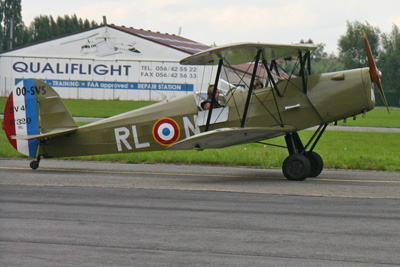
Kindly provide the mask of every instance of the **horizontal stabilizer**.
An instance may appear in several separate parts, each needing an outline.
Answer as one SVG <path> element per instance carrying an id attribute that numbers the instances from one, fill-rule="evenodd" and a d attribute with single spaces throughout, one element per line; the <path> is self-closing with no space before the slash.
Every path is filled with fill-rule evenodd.
<path id="1" fill-rule="evenodd" d="M 299 51 L 306 52 L 311 51 L 317 48 L 317 46 L 309 44 L 289 45 L 272 44 L 254 43 L 239 43 L 237 44 L 233 44 L 212 48 L 195 54 L 181 60 L 180 63 L 184 65 L 217 65 L 220 59 L 224 59 L 232 65 L 236 65 L 254 61 L 257 51 L 261 50 L 265 60 L 284 59 L 290 57 L 298 56 Z"/>
<path id="2" fill-rule="evenodd" d="M 292 126 L 277 126 L 275 127 L 260 127 L 238 128 L 223 128 L 198 134 L 185 139 L 172 145 L 167 148 L 169 150 L 200 150 L 214 148 L 221 148 L 241 144 L 252 142 L 259 141 L 284 135 L 297 130 Z"/>
<path id="3" fill-rule="evenodd" d="M 23 140 L 39 140 L 54 137 L 62 135 L 70 134 L 75 132 L 77 128 L 76 126 L 76 128 L 62 129 L 54 129 L 50 132 L 44 133 L 45 134 L 29 135 L 17 135 L 11 136 L 12 139 Z"/>

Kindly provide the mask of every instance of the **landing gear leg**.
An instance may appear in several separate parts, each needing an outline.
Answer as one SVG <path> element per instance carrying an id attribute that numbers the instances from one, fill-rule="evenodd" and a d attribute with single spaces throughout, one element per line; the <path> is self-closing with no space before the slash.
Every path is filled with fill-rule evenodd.
<path id="1" fill-rule="evenodd" d="M 36 170 L 39 166 L 41 156 L 39 155 L 36 160 L 32 160 L 30 163 L 30 167 L 34 170 Z"/>

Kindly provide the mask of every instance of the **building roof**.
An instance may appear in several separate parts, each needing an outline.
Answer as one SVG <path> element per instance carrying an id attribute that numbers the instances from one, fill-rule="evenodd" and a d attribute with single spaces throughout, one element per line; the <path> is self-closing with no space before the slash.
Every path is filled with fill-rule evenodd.
<path id="1" fill-rule="evenodd" d="M 196 42 L 178 35 L 165 33 L 155 32 L 149 30 L 137 29 L 130 27 L 128 28 L 124 26 L 117 26 L 113 24 L 106 25 L 115 29 L 149 40 L 181 51 L 191 54 L 194 54 L 199 52 L 210 48 L 210 46 Z"/>
<path id="2" fill-rule="evenodd" d="M 67 34 L 62 36 L 58 36 L 53 38 L 22 46 L 11 49 L 10 50 L 0 51 L 0 55 L 9 52 L 17 50 L 36 45 L 50 41 L 64 38 L 73 36 L 77 34 L 84 33 L 91 30 L 100 28 L 105 27 L 109 27 L 127 34 L 133 35 L 140 38 L 180 51 L 191 55 L 205 50 L 211 48 L 210 46 L 188 39 L 178 35 L 165 33 L 155 32 L 148 30 L 140 29 L 136 29 L 132 27 L 119 26 L 112 24 L 106 24 L 72 33 Z M 233 68 L 242 72 L 247 73 L 252 73 L 253 69 L 252 64 L 246 63 L 245 64 L 235 65 Z M 286 78 L 285 74 L 281 70 L 280 75 Z M 262 71 L 264 66 L 260 65 L 261 72 L 266 72 Z M 260 72 L 259 75 L 262 75 Z"/>
<path id="3" fill-rule="evenodd" d="M 134 35 L 152 42 L 190 54 L 194 54 L 199 52 L 210 48 L 211 47 L 174 34 L 163 33 L 150 31 L 151 30 L 136 29 L 132 27 L 119 26 L 112 24 L 108 24 L 106 25 L 102 25 L 95 27 L 60 36 L 54 37 L 46 40 L 42 40 L 38 42 L 25 45 L 13 48 L 8 50 L 0 51 L 0 54 L 2 54 L 13 51 L 54 40 L 63 38 L 86 32 L 95 29 L 107 26 L 108 27 L 121 31 L 125 33 Z"/>

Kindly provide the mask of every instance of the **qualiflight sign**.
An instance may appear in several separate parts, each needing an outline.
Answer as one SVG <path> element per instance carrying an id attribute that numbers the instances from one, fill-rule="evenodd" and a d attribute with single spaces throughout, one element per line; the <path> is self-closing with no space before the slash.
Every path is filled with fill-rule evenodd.
<path id="1" fill-rule="evenodd" d="M 153 136 L 156 141 L 160 144 L 166 146 L 170 145 L 174 143 L 179 140 L 180 136 L 180 129 L 178 123 L 174 120 L 170 118 L 161 118 L 154 124 L 153 129 Z"/>

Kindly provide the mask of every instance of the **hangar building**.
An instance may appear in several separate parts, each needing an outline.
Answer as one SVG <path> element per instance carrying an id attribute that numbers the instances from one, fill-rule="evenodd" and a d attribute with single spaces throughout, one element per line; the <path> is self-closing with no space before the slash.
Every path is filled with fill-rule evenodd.
<path id="1" fill-rule="evenodd" d="M 33 78 L 41 79 L 52 86 L 63 98 L 80 99 L 147 100 L 157 101 L 202 90 L 201 85 L 205 83 L 210 83 L 216 68 L 211 66 L 184 66 L 179 64 L 180 59 L 209 48 L 209 46 L 175 35 L 164 34 L 145 30 L 107 24 L 72 34 L 10 50 L 0 53 L 0 96 L 8 96 L 14 85 L 18 83 L 20 79 Z"/>

